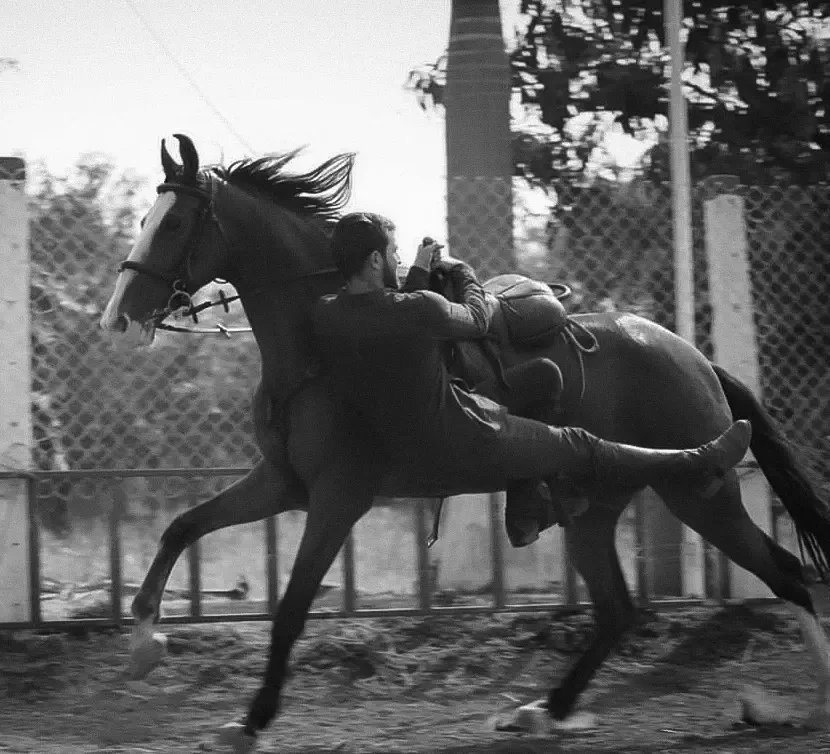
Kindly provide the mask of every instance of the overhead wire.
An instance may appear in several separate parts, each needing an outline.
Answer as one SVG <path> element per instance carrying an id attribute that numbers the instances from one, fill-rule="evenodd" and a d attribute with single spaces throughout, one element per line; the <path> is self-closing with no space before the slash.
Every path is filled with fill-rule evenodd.
<path id="1" fill-rule="evenodd" d="M 160 48 L 203 101 L 223 123 L 229 131 L 252 156 L 255 152 L 254 148 L 238 132 L 231 121 L 227 118 L 202 89 L 197 82 L 175 55 L 166 43 L 135 5 L 134 0 L 124 0 L 133 13 Z"/>

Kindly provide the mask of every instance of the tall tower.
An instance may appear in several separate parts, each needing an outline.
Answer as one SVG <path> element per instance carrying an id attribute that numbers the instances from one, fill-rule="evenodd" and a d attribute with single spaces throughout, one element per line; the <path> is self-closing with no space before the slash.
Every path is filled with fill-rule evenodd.
<path id="1" fill-rule="evenodd" d="M 502 34 L 502 26 L 498 0 L 453 0 L 452 9 L 445 98 L 446 129 L 448 239 L 451 253 L 473 265 L 482 277 L 515 270 L 513 239 L 512 177 L 513 171 L 510 123 L 511 69 Z"/>

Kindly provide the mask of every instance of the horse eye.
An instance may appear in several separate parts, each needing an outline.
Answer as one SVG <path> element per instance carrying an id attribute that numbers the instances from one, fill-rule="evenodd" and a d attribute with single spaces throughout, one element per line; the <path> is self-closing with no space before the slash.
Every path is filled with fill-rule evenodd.
<path id="1" fill-rule="evenodd" d="M 167 230 L 174 230 L 178 229 L 181 225 L 181 218 L 172 216 L 164 219 L 164 228 Z"/>

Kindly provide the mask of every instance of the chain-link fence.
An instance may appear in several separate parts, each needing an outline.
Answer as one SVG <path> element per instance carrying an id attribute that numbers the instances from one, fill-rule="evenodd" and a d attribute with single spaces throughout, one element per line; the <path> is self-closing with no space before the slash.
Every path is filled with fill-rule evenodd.
<path id="1" fill-rule="evenodd" d="M 830 345 L 830 186 L 806 188 L 773 186 L 755 187 L 739 186 L 729 189 L 743 197 L 753 307 L 764 404 L 818 472 L 818 460 L 827 457 L 830 446 L 830 389 L 826 371 Z M 517 217 L 515 257 L 511 269 L 541 279 L 568 283 L 575 293 L 567 304 L 572 311 L 623 310 L 640 314 L 671 329 L 675 329 L 675 296 L 670 186 L 638 181 L 623 185 L 571 186 L 560 188 L 544 229 Z M 503 180 L 455 178 L 449 190 L 462 211 L 456 210 L 449 241 L 464 248 L 466 257 L 484 277 L 506 271 L 504 245 L 490 239 L 487 227 L 503 225 Z M 699 186 L 693 193 L 692 221 L 695 295 L 696 344 L 709 358 L 713 356 L 711 304 L 709 294 L 704 201 L 711 196 L 711 187 Z"/>
<path id="2" fill-rule="evenodd" d="M 826 367 L 830 359 L 830 187 L 733 186 L 727 179 L 698 186 L 693 190 L 692 227 L 696 345 L 710 358 L 714 358 L 713 309 L 710 298 L 708 256 L 728 251 L 708 248 L 703 205 L 719 191 L 736 193 L 743 198 L 751 298 L 762 400 L 819 484 L 830 492 L 830 470 L 825 463 L 830 454 L 830 387 Z M 535 218 L 519 211 L 515 212 L 515 270 L 539 279 L 567 283 L 574 291 L 566 305 L 571 312 L 622 310 L 637 313 L 674 331 L 676 311 L 674 275 L 671 186 L 637 181 L 625 185 L 559 186 L 549 214 Z M 468 260 L 485 276 L 505 271 L 504 258 L 480 228 L 488 223 L 488 207 L 496 207 L 495 225 L 503 223 L 502 186 L 498 180 L 467 180 L 457 177 L 450 186 L 460 207 L 470 208 L 469 216 L 456 209 L 455 236 Z M 648 551 L 638 554 L 647 561 L 647 569 L 668 584 L 662 593 L 679 595 L 681 578 L 663 578 L 682 570 L 689 547 L 677 522 L 652 505 L 644 530 L 659 530 L 659 537 L 649 536 Z M 777 499 L 773 502 L 773 533 L 781 543 L 796 549 L 791 523 Z M 708 551 L 705 557 L 712 565 L 714 554 Z M 623 519 L 621 531 L 633 521 Z M 662 559 L 666 567 L 653 566 Z"/>
<path id="3" fill-rule="evenodd" d="M 829 471 L 818 462 L 830 456 L 830 388 L 826 368 L 830 354 L 830 187 L 739 187 L 735 189 L 744 201 L 752 301 L 763 402 L 810 467 L 830 483 Z M 623 187 L 573 188 L 561 192 L 550 223 L 552 241 L 548 258 L 549 279 L 567 281 L 576 291 L 571 307 L 584 311 L 606 309 L 635 311 L 673 330 L 675 314 L 671 200 L 670 187 L 638 183 Z M 703 216 L 706 188 L 700 187 L 694 192 L 693 221 L 696 338 L 699 349 L 712 358 L 712 308 L 709 296 L 707 254 Z"/>
<path id="4" fill-rule="evenodd" d="M 113 287 L 116 263 L 126 254 L 128 244 L 110 234 L 99 212 L 70 197 L 52 197 L 49 202 L 31 202 L 32 406 L 37 443 L 34 452 L 36 468 L 134 468 L 248 466 L 257 455 L 252 436 L 248 404 L 259 372 L 255 343 L 246 335 L 224 338 L 159 333 L 152 349 L 126 349 L 100 331 L 96 322 Z M 826 367 L 830 345 L 830 212 L 830 188 L 739 188 L 745 199 L 753 299 L 764 401 L 791 438 L 815 459 L 827 454 L 830 432 Z M 666 186 L 643 184 L 562 189 L 548 224 L 549 240 L 543 254 L 526 252 L 520 227 L 515 262 L 506 268 L 504 243 L 486 235 L 488 209 L 503 203 L 503 191 L 491 197 L 480 181 L 471 194 L 466 221 L 454 232 L 477 237 L 476 248 L 489 250 L 474 262 L 483 276 L 512 269 L 551 281 L 560 280 L 574 288 L 571 310 L 617 309 L 636 312 L 673 329 L 675 312 L 670 189 Z M 695 193 L 693 218 L 698 346 L 711 356 L 711 309 L 708 292 L 701 190 Z M 241 310 L 223 317 L 226 324 L 245 324 Z"/>
<path id="5" fill-rule="evenodd" d="M 30 201 L 32 372 L 33 466 L 44 471 L 99 469 L 249 467 L 257 456 L 250 414 L 251 397 L 259 374 L 259 357 L 252 337 L 240 335 L 230 339 L 159 332 L 152 348 L 132 348 L 105 334 L 97 324 L 114 286 L 117 264 L 128 254 L 131 238 L 118 234 L 99 204 L 77 191 L 33 196 Z M 68 511 L 84 510 L 88 503 L 81 491 L 83 486 L 64 479 L 39 498 L 38 512 L 47 528 L 57 533 L 67 529 Z M 193 479 L 189 492 L 192 500 L 210 493 L 201 481 Z M 228 326 L 246 322 L 240 307 L 222 319 Z M 201 324 L 210 324 L 214 318 L 207 312 Z"/>
<path id="6" fill-rule="evenodd" d="M 117 263 L 126 256 L 131 239 L 117 230 L 97 205 L 78 194 L 41 194 L 30 198 L 31 290 L 31 400 L 34 468 L 43 471 L 119 469 L 199 469 L 249 467 L 257 456 L 250 418 L 250 399 L 260 371 L 254 340 L 245 334 L 226 338 L 159 333 L 153 348 L 136 350 L 109 339 L 96 324 L 113 287 Z M 466 244 L 480 255 L 472 260 L 483 276 L 514 270 L 545 280 L 566 282 L 575 292 L 568 304 L 570 311 L 631 310 L 673 329 L 675 312 L 670 188 L 640 182 L 623 186 L 562 188 L 548 217 L 529 218 L 505 205 L 505 186 L 495 180 L 455 181 L 450 188 L 463 211 L 450 220 L 450 247 Z M 827 474 L 819 462 L 830 450 L 830 409 L 826 366 L 830 349 L 830 255 L 827 248 L 829 188 L 739 188 L 744 200 L 762 391 L 765 403 L 816 473 Z M 56 537 L 107 514 L 91 485 L 75 477 L 57 476 L 39 485 L 37 514 L 46 531 Z M 164 505 L 164 517 L 213 493 L 216 480 L 178 477 L 163 484 L 134 478 L 128 485 L 129 516 L 149 515 Z M 704 189 L 694 194 L 693 221 L 698 346 L 713 355 L 703 215 Z M 634 515 L 624 518 L 622 539 L 636 549 L 630 570 L 657 551 L 644 552 Z M 507 257 L 502 224 L 515 221 L 515 260 Z M 246 324 L 241 310 L 219 316 L 226 325 Z M 487 220 L 494 210 L 499 215 L 499 229 Z M 17 170 L 16 164 L 0 163 L 0 171 Z M 557 567 L 557 580 L 567 576 Z"/>

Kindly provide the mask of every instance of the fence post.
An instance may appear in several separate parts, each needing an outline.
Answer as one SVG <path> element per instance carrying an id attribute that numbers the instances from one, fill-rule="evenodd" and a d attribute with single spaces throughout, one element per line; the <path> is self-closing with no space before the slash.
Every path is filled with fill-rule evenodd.
<path id="1" fill-rule="evenodd" d="M 3 381 L 2 399 L 0 403 L 0 471 L 28 471 L 31 467 L 32 435 L 30 401 L 29 239 L 27 201 L 24 190 L 25 164 L 21 158 L 0 157 L 0 261 L 3 271 L 0 281 L 0 369 Z M 32 620 L 30 600 L 30 546 L 28 485 L 26 478 L 0 478 L 0 622 L 28 622 Z"/>
<path id="2" fill-rule="evenodd" d="M 714 348 L 714 361 L 743 382 L 758 396 L 760 392 L 759 366 L 753 312 L 746 226 L 744 218 L 744 200 L 721 182 L 720 190 L 711 191 L 705 202 L 705 228 L 712 316 L 712 336 Z M 763 476 L 754 464 L 752 468 L 744 467 L 740 469 L 742 499 L 753 521 L 767 534 L 771 533 L 771 502 L 769 489 Z M 729 562 L 730 597 L 743 599 L 772 596 L 770 590 L 758 579 L 743 569 Z M 736 185 L 737 179 L 726 177 L 728 183 Z"/>

